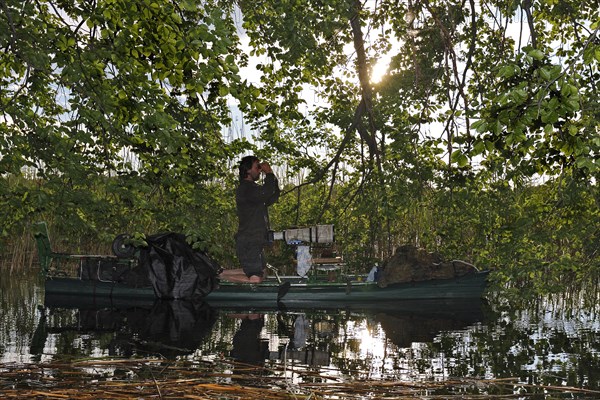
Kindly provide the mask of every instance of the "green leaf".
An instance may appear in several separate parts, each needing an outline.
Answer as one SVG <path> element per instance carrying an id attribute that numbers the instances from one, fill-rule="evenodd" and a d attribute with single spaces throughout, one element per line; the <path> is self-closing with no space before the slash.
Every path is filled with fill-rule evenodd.
<path id="1" fill-rule="evenodd" d="M 574 99 L 568 99 L 566 103 L 568 107 L 567 108 L 571 111 L 577 111 L 580 109 L 580 105 L 578 100 Z"/>
<path id="2" fill-rule="evenodd" d="M 458 150 L 453 151 L 451 155 L 451 161 L 458 164 L 459 167 L 463 167 L 467 165 L 468 165 L 469 161 L 467 157 L 462 152 L 460 149 L 456 149 Z"/>
<path id="3" fill-rule="evenodd" d="M 542 112 L 541 121 L 547 124 L 552 124 L 558 121 L 558 115 L 556 111 L 552 110 L 543 113 Z"/>
<path id="4" fill-rule="evenodd" d="M 527 54 L 536 60 L 539 61 L 543 60 L 545 55 L 544 54 L 541 50 L 538 49 L 534 49 L 530 51 Z"/>
<path id="5" fill-rule="evenodd" d="M 171 15 L 171 19 L 177 24 L 181 24 L 183 22 L 179 14 L 175 12 L 174 11 Z"/>
<path id="6" fill-rule="evenodd" d="M 493 127 L 493 133 L 497 134 L 501 132 L 502 132 L 503 126 L 500 120 L 499 119 L 494 122 L 496 123 L 492 125 Z"/>
<path id="7" fill-rule="evenodd" d="M 571 136 L 574 136 L 578 134 L 579 132 L 579 128 L 577 126 L 573 125 L 569 125 L 568 131 Z"/>
<path id="8" fill-rule="evenodd" d="M 596 171 L 597 167 L 593 160 L 588 157 L 579 157 L 576 159 L 576 163 L 577 167 L 582 168 L 580 169 L 586 168 L 590 170 L 591 171 Z"/>
<path id="9" fill-rule="evenodd" d="M 549 81 L 551 80 L 552 76 L 551 72 L 547 69 L 548 68 L 543 67 L 538 70 L 540 75 L 544 80 Z"/>
<path id="10" fill-rule="evenodd" d="M 187 11 L 196 11 L 197 9 L 197 7 L 195 1 L 191 0 L 183 0 L 180 5 L 181 5 L 182 8 Z"/>
<path id="11" fill-rule="evenodd" d="M 515 75 L 515 67 L 512 65 L 505 65 L 500 68 L 500 69 L 497 75 L 498 78 L 510 78 Z"/>
<path id="12" fill-rule="evenodd" d="M 516 139 L 514 134 L 512 133 L 511 133 L 507 135 L 505 141 L 506 139 L 506 143 L 508 146 L 512 146 Z"/>
<path id="13" fill-rule="evenodd" d="M 477 132 L 482 133 L 486 131 L 487 129 L 487 123 L 482 119 L 476 121 L 471 124 L 471 128 L 476 130 Z"/>
<path id="14" fill-rule="evenodd" d="M 482 154 L 486 149 L 486 146 L 484 141 L 476 141 L 473 147 L 473 151 L 474 155 Z"/>
<path id="15" fill-rule="evenodd" d="M 254 107 L 256 108 L 259 113 L 264 113 L 266 109 L 266 103 L 263 101 L 258 101 L 254 103 Z"/>
<path id="16" fill-rule="evenodd" d="M 513 98 L 516 102 L 521 103 L 528 98 L 528 93 L 523 89 L 519 88 L 517 89 L 516 89 L 512 92 Z"/>
<path id="17" fill-rule="evenodd" d="M 578 93 L 578 89 L 574 86 L 570 84 L 566 83 L 564 83 L 561 87 L 561 93 L 564 97 L 568 97 L 574 94 L 576 94 Z"/>

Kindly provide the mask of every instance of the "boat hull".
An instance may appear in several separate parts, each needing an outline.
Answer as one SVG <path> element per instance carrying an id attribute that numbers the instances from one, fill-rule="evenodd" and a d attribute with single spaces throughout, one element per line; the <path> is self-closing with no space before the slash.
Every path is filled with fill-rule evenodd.
<path id="1" fill-rule="evenodd" d="M 328 283 L 313 284 L 299 281 L 292 282 L 289 290 L 281 300 L 286 304 L 294 304 L 300 306 L 310 306 L 330 302 L 342 304 L 363 304 L 371 302 L 388 302 L 398 300 L 420 300 L 481 298 L 487 282 L 487 272 L 478 272 L 451 279 L 416 282 L 396 284 L 383 288 L 372 282 Z M 70 278 L 54 278 L 45 280 L 46 295 L 86 296 L 96 298 L 110 298 L 123 300 L 144 301 L 157 298 L 152 287 L 136 288 L 116 283 Z M 223 304 L 255 304 L 260 305 L 277 304 L 279 287 L 278 282 L 272 281 L 254 285 L 223 283 L 203 299 L 209 303 L 216 302 Z"/>

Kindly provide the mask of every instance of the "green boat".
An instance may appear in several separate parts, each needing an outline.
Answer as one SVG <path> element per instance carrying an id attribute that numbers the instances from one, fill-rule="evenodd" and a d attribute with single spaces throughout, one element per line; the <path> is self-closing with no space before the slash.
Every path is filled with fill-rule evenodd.
<path id="1" fill-rule="evenodd" d="M 313 260 L 315 265 L 310 274 L 304 277 L 271 275 L 259 284 L 241 284 L 222 282 L 202 299 L 210 303 L 216 302 L 223 305 L 236 305 L 273 306 L 280 302 L 298 307 L 312 307 L 326 304 L 347 305 L 362 305 L 411 300 L 462 299 L 478 299 L 482 297 L 487 281 L 488 271 L 474 271 L 464 275 L 446 279 L 432 279 L 414 282 L 398 283 L 382 287 L 366 275 L 349 274 L 344 272 L 344 266 L 342 261 L 334 258 L 325 260 Z M 51 250 L 45 224 L 39 224 L 35 234 L 42 271 L 45 276 L 45 295 L 83 296 L 89 299 L 103 298 L 136 301 L 145 301 L 161 297 L 151 285 L 139 287 L 123 283 L 100 270 L 103 264 L 109 265 L 108 272 L 135 268 L 135 261 L 110 256 L 79 255 L 56 253 Z M 85 275 L 81 273 L 84 263 L 91 263 L 98 266 L 98 273 Z M 65 274 L 63 266 L 75 262 L 76 268 Z"/>
<path id="2" fill-rule="evenodd" d="M 346 282 L 309 282 L 293 277 L 281 277 L 281 282 L 290 282 L 290 287 L 282 298 L 279 293 L 281 285 L 276 279 L 268 279 L 259 284 L 238 284 L 223 282 L 203 299 L 209 303 L 216 302 L 223 305 L 250 304 L 257 306 L 277 305 L 278 301 L 298 307 L 312 307 L 326 303 L 337 304 L 355 304 L 366 305 L 370 303 L 411 300 L 458 299 L 481 298 L 486 286 L 488 272 L 484 271 L 450 279 L 395 284 L 381 289 L 375 282 L 366 282 L 358 279 Z M 119 283 L 69 278 L 54 277 L 45 279 L 45 291 L 47 295 L 84 296 L 88 298 L 100 298 L 125 299 L 146 301 L 157 297 L 152 287 L 136 288 Z"/>

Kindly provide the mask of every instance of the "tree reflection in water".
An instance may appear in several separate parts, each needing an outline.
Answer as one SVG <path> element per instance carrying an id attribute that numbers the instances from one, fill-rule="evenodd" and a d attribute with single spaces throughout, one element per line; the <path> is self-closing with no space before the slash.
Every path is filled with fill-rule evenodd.
<path id="1" fill-rule="evenodd" d="M 86 305 L 68 298 L 52 297 L 45 300 L 47 307 L 32 341 L 31 353 L 48 355 L 75 354 L 83 356 L 113 356 L 132 357 L 153 354 L 165 357 L 212 358 L 223 355 L 244 363 L 262 366 L 265 362 L 315 371 L 322 369 L 328 375 L 344 375 L 357 377 L 407 379 L 442 377 L 446 371 L 423 370 L 424 359 L 434 359 L 435 355 L 428 346 L 443 332 L 454 332 L 456 341 L 450 345 L 456 348 L 467 331 L 483 320 L 482 302 L 406 302 L 391 304 L 379 304 L 370 308 L 306 310 L 285 309 L 252 311 L 222 309 L 210 304 L 178 301 L 149 304 L 99 304 L 98 300 Z M 300 379 L 292 373 L 294 380 Z"/>
<path id="2" fill-rule="evenodd" d="M 270 374 L 279 374 L 292 382 L 327 381 L 334 376 L 411 381 L 443 380 L 453 377 L 465 377 L 494 379 L 511 377 L 522 384 L 521 391 L 534 394 L 542 390 L 525 385 L 566 386 L 593 389 L 600 388 L 600 326 L 596 307 L 598 295 L 593 289 L 535 298 L 509 299 L 506 292 L 491 293 L 487 302 L 401 302 L 365 308 L 299 309 L 258 310 L 221 308 L 218 304 L 171 302 L 151 304 L 117 304 L 96 299 L 86 304 L 80 299 L 43 299 L 43 293 L 30 281 L 24 279 L 15 282 L 2 281 L 0 320 L 0 359 L 2 363 L 43 363 L 67 358 L 104 357 L 162 357 L 199 363 L 214 362 L 216 372 L 233 375 L 235 367 L 218 365 L 219 360 L 251 361 L 266 366 Z M 511 394 L 517 391 L 511 386 L 497 385 L 487 391 L 493 394 Z M 254 323 L 246 315 L 260 314 L 260 322 Z M 252 357 L 243 356 L 249 349 L 254 351 Z"/>

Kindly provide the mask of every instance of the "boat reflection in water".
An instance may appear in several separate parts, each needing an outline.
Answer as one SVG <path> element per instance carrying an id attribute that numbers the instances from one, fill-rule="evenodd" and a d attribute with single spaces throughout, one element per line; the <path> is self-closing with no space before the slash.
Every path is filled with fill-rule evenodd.
<path id="1" fill-rule="evenodd" d="M 129 357 L 135 354 L 160 354 L 167 357 L 189 354 L 196 350 L 211 332 L 218 316 L 217 311 L 205 303 L 182 302 L 178 301 L 132 302 L 110 303 L 110 299 L 95 299 L 88 301 L 81 297 L 47 296 L 41 318 L 32 340 L 31 354 L 47 354 L 48 337 L 54 335 L 70 337 L 74 334 L 79 335 L 78 342 L 87 342 L 81 344 L 79 349 L 68 349 L 69 344 L 55 337 L 53 343 L 58 343 L 62 347 L 52 350 L 56 355 L 85 353 L 88 348 L 91 355 L 103 349 L 94 348 L 95 340 L 103 343 L 108 341 L 108 346 L 104 349 L 109 356 Z"/>
<path id="2" fill-rule="evenodd" d="M 416 342 L 432 342 L 440 333 L 461 330 L 484 320 L 483 303 L 477 300 L 406 301 L 345 308 L 293 309 L 282 304 L 276 309 L 250 309 L 241 305 L 237 307 L 215 303 L 176 301 L 137 302 L 133 301 L 114 303 L 107 299 L 88 299 L 86 303 L 81 296 L 73 297 L 46 295 L 43 314 L 31 345 L 31 352 L 50 359 L 66 354 L 97 357 L 102 356 L 136 357 L 154 354 L 169 358 L 183 356 L 192 359 L 219 359 L 223 356 L 248 364 L 262 365 L 268 362 L 334 368 L 344 373 L 366 367 L 377 358 L 376 346 L 389 348 L 390 343 L 404 349 Z"/>

